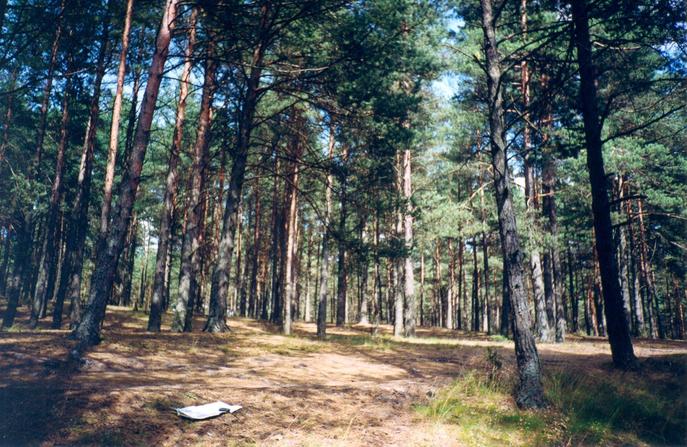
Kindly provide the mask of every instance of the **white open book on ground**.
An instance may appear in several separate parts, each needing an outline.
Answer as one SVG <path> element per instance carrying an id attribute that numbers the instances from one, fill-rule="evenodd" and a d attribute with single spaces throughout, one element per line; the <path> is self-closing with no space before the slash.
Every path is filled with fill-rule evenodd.
<path id="1" fill-rule="evenodd" d="M 191 406 L 180 408 L 176 408 L 177 415 L 194 420 L 202 420 L 218 416 L 225 413 L 233 413 L 243 408 L 239 405 L 230 405 L 221 401 L 216 401 L 216 402 L 195 406 Z"/>

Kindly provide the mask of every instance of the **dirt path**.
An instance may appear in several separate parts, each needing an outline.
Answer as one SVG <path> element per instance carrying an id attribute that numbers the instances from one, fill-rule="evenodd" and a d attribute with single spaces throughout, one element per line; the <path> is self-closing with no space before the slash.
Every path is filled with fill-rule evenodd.
<path id="1" fill-rule="evenodd" d="M 409 342 L 383 337 L 374 340 L 367 336 L 369 328 L 328 329 L 332 339 L 323 343 L 315 339 L 313 324 L 295 324 L 296 337 L 282 337 L 272 328 L 250 320 L 232 319 L 230 334 L 174 334 L 167 331 L 153 335 L 143 332 L 145 316 L 113 307 L 108 315 L 104 342 L 87 355 L 87 363 L 78 374 L 59 373 L 58 364 L 70 346 L 63 331 L 21 331 L 0 334 L 0 445 L 32 444 L 57 445 L 89 444 L 129 445 L 454 445 L 451 437 L 442 427 L 422 420 L 411 408 L 468 370 L 487 370 L 486 347 L 494 347 L 507 365 L 512 365 L 512 343 L 440 330 L 420 330 L 419 339 Z M 545 368 L 584 368 L 588 373 L 609 374 L 610 356 L 605 340 L 575 339 L 561 346 L 547 344 L 540 347 Z M 191 422 L 178 418 L 171 409 L 175 407 L 203 403 L 216 400 L 245 406 L 239 413 L 201 422 Z M 678 356 L 683 362 L 687 347 L 685 342 L 639 342 L 636 349 L 639 357 Z M 203 327 L 199 319 L 194 327 Z"/>

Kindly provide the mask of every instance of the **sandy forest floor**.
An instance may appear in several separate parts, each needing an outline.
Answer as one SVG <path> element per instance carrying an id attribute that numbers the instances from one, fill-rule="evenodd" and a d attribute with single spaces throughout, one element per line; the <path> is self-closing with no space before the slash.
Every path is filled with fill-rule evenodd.
<path id="1" fill-rule="evenodd" d="M 314 338 L 314 324 L 296 324 L 294 337 L 278 336 L 276 328 L 247 319 L 231 319 L 231 334 L 172 334 L 166 326 L 161 334 L 148 334 L 143 329 L 147 316 L 117 307 L 109 309 L 103 333 L 105 341 L 87 354 L 86 363 L 79 372 L 67 372 L 60 366 L 73 342 L 65 338 L 67 331 L 47 330 L 47 320 L 40 331 L 29 331 L 24 325 L 26 315 L 19 313 L 15 329 L 0 335 L 0 445 L 347 445 L 413 445 L 594 444 L 594 438 L 570 437 L 567 433 L 570 417 L 560 413 L 545 416 L 545 427 L 521 425 L 524 416 L 516 411 L 507 393 L 484 416 L 492 418 L 502 407 L 516 415 L 512 429 L 468 428 L 457 419 L 442 416 L 442 408 L 435 405 L 455 380 L 473 374 L 492 378 L 498 362 L 504 363 L 496 373 L 505 384 L 512 380 L 513 343 L 499 338 L 439 330 L 420 329 L 417 340 L 407 341 L 389 337 L 389 327 L 381 327 L 382 336 L 370 337 L 370 327 L 329 328 L 329 340 L 322 342 Z M 563 345 L 539 345 L 546 374 L 580 374 L 592 382 L 610 379 L 617 383 L 641 383 L 651 393 L 665 391 L 678 411 L 678 426 L 684 419 L 687 343 L 672 341 L 638 341 L 635 348 L 643 363 L 640 372 L 622 373 L 611 370 L 608 344 L 602 339 L 573 337 Z M 218 400 L 245 407 L 239 413 L 193 423 L 176 416 L 172 408 Z M 651 439 L 680 440 L 684 434 L 669 433 L 658 439 L 619 434 L 614 443 L 652 443 Z M 476 396 L 476 405 L 488 398 Z M 195 328 L 203 327 L 198 318 Z"/>

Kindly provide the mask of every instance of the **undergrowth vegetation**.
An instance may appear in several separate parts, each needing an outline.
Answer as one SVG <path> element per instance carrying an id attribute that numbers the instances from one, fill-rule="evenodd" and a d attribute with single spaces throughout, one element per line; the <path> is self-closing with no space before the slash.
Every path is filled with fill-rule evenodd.
<path id="1" fill-rule="evenodd" d="M 486 371 L 471 371 L 460 377 L 450 386 L 439 391 L 428 403 L 414 407 L 419 414 L 438 423 L 448 425 L 460 444 L 471 446 L 511 445 L 530 446 L 571 445 L 684 445 L 687 440 L 687 402 L 684 391 L 684 374 L 674 374 L 668 383 L 659 384 L 644 373 L 609 373 L 601 377 L 582 371 L 548 370 L 544 376 L 544 385 L 550 406 L 544 410 L 519 410 L 510 396 L 515 379 L 498 366 L 499 359 L 493 352 L 487 351 Z"/>

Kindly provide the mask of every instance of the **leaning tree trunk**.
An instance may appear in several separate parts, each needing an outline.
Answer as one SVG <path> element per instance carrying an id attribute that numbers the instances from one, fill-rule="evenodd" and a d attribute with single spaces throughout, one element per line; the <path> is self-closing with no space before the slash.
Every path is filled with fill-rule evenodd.
<path id="1" fill-rule="evenodd" d="M 167 275 L 167 258 L 170 250 L 171 232 L 176 202 L 178 183 L 178 166 L 180 159 L 180 152 L 183 139 L 183 129 L 185 121 L 185 115 L 189 84 L 189 79 L 193 63 L 192 59 L 196 36 L 196 27 L 197 9 L 194 8 L 189 19 L 188 41 L 185 53 L 185 60 L 180 82 L 179 100 L 177 107 L 174 133 L 169 155 L 163 210 L 160 223 L 159 240 L 156 258 L 151 305 L 147 331 L 160 332 L 162 316 L 162 306 L 165 293 L 165 279 Z M 201 113 L 201 127 L 203 122 Z"/>
<path id="2" fill-rule="evenodd" d="M 572 0 L 572 11 L 580 79 L 580 96 L 584 125 L 587 154 L 587 163 L 592 193 L 592 206 L 596 246 L 599 259 L 604 297 L 604 306 L 613 360 L 616 367 L 624 369 L 633 368 L 638 364 L 634 353 L 628 325 L 624 312 L 621 292 L 618 280 L 618 271 L 612 235 L 612 225 L 602 150 L 601 131 L 601 123 L 598 109 L 595 73 L 593 63 L 586 0 Z"/>
<path id="3" fill-rule="evenodd" d="M 117 213 L 114 217 L 105 244 L 97 248 L 95 268 L 91 280 L 88 305 L 79 325 L 75 331 L 76 338 L 86 347 L 100 343 L 100 326 L 104 319 L 107 302 L 113 283 L 119 257 L 122 251 L 131 219 L 146 151 L 148 146 L 152 121 L 174 26 L 176 22 L 177 10 L 180 0 L 167 0 L 156 42 L 156 46 L 149 70 L 148 81 L 142 103 L 132 149 L 128 162 L 128 168 L 125 172 L 121 183 Z"/>
<path id="4" fill-rule="evenodd" d="M 491 138 L 491 150 L 496 200 L 498 211 L 499 230 L 503 255 L 507 261 L 508 283 L 512 306 L 514 340 L 519 380 L 516 391 L 516 402 L 520 408 L 536 408 L 546 405 L 541 378 L 541 368 L 535 341 L 530 329 L 530 318 L 524 279 L 523 256 L 520 245 L 508 177 L 505 134 L 505 113 L 501 89 L 502 81 L 500 56 L 497 48 L 494 19 L 491 0 L 481 0 L 482 18 L 482 26 L 485 39 L 484 46 L 486 61 L 489 102 L 489 119 Z"/>

